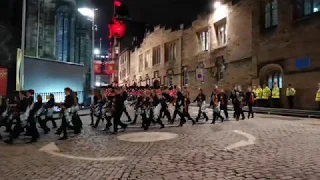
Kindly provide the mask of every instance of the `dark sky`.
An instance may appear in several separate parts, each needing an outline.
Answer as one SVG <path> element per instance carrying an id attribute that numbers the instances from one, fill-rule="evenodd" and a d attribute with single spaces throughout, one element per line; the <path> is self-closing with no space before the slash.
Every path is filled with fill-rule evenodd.
<path id="1" fill-rule="evenodd" d="M 170 25 L 174 24 L 187 23 L 195 19 L 198 14 L 204 10 L 204 8 L 208 7 L 208 0 L 119 0 L 127 6 L 131 17 L 133 21 L 145 22 L 149 24 L 155 25 L 159 24 Z M 106 45 L 108 44 L 108 30 L 107 26 L 113 13 L 113 0 L 92 0 L 95 4 L 99 10 L 96 19 L 98 27 L 98 31 L 96 34 L 97 39 L 101 37 L 103 40 L 103 44 Z"/>

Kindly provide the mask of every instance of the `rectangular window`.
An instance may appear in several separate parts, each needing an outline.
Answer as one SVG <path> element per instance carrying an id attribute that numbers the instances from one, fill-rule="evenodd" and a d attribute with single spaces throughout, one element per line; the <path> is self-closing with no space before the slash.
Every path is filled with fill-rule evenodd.
<path id="1" fill-rule="evenodd" d="M 267 28 L 273 27 L 278 25 L 278 4 L 277 0 L 273 0 L 271 1 L 266 3 L 264 7 L 264 27 Z"/>
<path id="2" fill-rule="evenodd" d="M 208 51 L 209 49 L 209 32 L 210 31 L 207 30 L 203 31 L 199 33 L 198 32 L 198 36 L 200 44 L 200 52 L 204 51 Z"/>
<path id="3" fill-rule="evenodd" d="M 177 51 L 176 44 L 177 44 L 175 40 L 174 42 L 170 42 L 165 44 L 165 62 L 171 61 L 175 61 L 176 59 Z"/>
<path id="4" fill-rule="evenodd" d="M 318 13 L 320 10 L 320 0 L 293 0 L 293 15 L 294 19 L 297 19 L 302 18 L 306 16 L 310 15 L 314 13 Z"/>
<path id="5" fill-rule="evenodd" d="M 160 64 L 161 54 L 160 49 L 161 51 L 161 47 L 160 46 L 156 46 L 158 47 L 153 48 L 153 53 L 152 62 L 153 66 L 159 64 Z"/>
<path id="6" fill-rule="evenodd" d="M 146 52 L 145 55 L 145 69 L 149 68 L 151 64 L 151 51 L 150 50 Z"/>
<path id="7" fill-rule="evenodd" d="M 226 18 L 225 18 L 214 24 L 215 28 L 216 34 L 218 46 L 221 46 L 227 44 L 227 37 L 226 22 Z"/>
<path id="8" fill-rule="evenodd" d="M 143 54 L 139 55 L 139 72 L 142 72 L 143 70 L 143 55 L 141 55 Z"/>
<path id="9" fill-rule="evenodd" d="M 184 86 L 188 85 L 189 74 L 188 69 L 189 68 L 185 67 L 183 69 L 183 84 Z"/>
<path id="10" fill-rule="evenodd" d="M 127 62 L 127 73 L 129 76 L 130 72 L 130 56 L 128 51 Z"/>

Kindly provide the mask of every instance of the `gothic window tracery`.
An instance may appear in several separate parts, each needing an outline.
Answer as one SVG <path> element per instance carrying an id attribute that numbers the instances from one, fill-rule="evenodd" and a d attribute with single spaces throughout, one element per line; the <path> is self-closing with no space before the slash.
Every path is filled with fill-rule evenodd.
<path id="1" fill-rule="evenodd" d="M 69 6 L 63 6 L 59 8 L 57 12 L 57 17 L 56 36 L 57 34 L 56 43 L 56 57 L 58 60 L 66 62 L 69 61 L 70 46 L 69 40 L 70 42 L 71 18 L 70 11 L 68 7 Z"/>

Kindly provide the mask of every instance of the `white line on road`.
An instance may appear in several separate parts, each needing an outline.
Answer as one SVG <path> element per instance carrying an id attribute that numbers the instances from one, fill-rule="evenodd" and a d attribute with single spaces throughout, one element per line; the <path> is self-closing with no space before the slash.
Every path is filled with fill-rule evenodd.
<path id="1" fill-rule="evenodd" d="M 54 156 L 62 157 L 64 158 L 80 160 L 93 161 L 120 161 L 125 159 L 125 157 L 103 157 L 95 158 L 76 156 L 68 155 L 60 153 L 60 149 L 58 148 L 54 142 L 52 142 L 48 144 L 39 149 L 39 151 L 45 152 Z"/>
<path id="2" fill-rule="evenodd" d="M 246 141 L 242 140 L 236 143 L 232 144 L 225 148 L 225 150 L 229 151 L 236 148 L 246 146 L 255 144 L 255 141 L 256 139 L 253 135 L 237 130 L 232 131 L 234 132 L 241 135 L 245 136 L 248 140 Z"/>

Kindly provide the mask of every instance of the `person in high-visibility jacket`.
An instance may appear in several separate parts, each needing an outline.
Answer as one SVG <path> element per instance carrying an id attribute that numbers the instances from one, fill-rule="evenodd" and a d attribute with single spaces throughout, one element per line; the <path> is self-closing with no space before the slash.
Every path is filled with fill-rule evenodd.
<path id="1" fill-rule="evenodd" d="M 292 86 L 291 84 L 288 84 L 288 87 L 286 89 L 286 94 L 288 102 L 288 106 L 290 109 L 294 108 L 294 97 L 296 93 L 296 91 Z"/>
<path id="2" fill-rule="evenodd" d="M 256 87 L 255 86 L 253 91 L 255 95 L 256 106 L 257 105 L 258 106 L 262 106 L 261 102 L 262 96 L 262 89 L 260 85 Z"/>
<path id="3" fill-rule="evenodd" d="M 280 90 L 277 84 L 278 83 L 273 83 L 272 94 L 272 99 L 273 107 L 278 108 L 280 107 Z"/>
<path id="4" fill-rule="evenodd" d="M 316 95 L 315 100 L 318 104 L 318 110 L 320 110 L 320 83 L 318 83 L 318 89 Z"/>
<path id="5" fill-rule="evenodd" d="M 269 104 L 269 99 L 271 95 L 271 91 L 269 87 L 267 87 L 264 83 L 263 86 L 262 91 L 261 102 L 263 107 L 267 107 L 271 106 Z"/>

